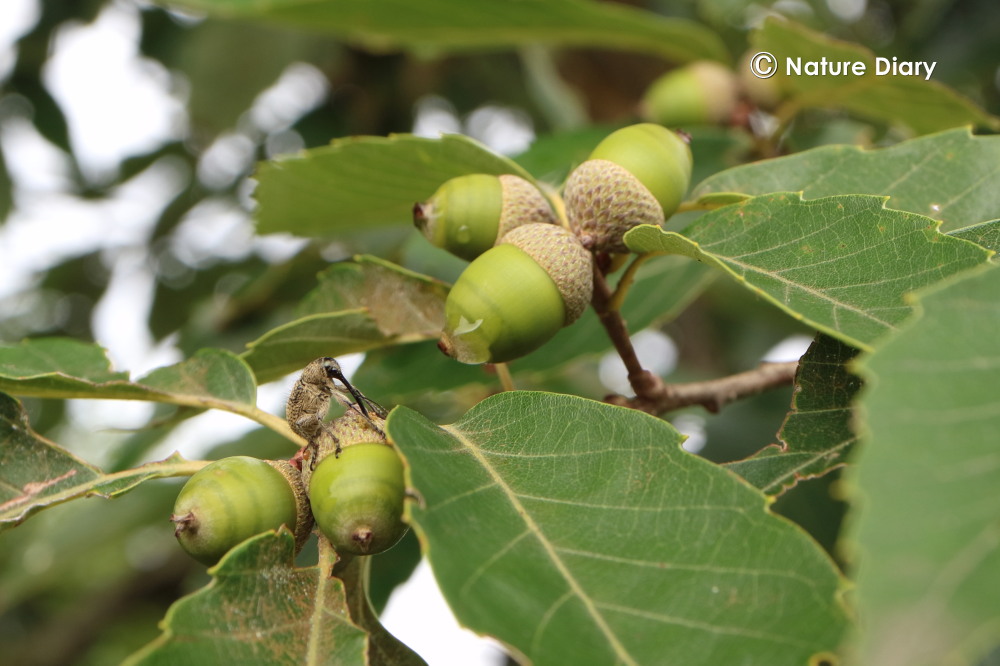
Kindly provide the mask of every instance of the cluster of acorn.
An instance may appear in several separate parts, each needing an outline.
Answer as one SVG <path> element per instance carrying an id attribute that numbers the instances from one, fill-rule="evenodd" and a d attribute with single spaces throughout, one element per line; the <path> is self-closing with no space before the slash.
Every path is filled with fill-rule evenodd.
<path id="1" fill-rule="evenodd" d="M 319 358 L 307 367 L 288 400 L 287 418 L 292 429 L 310 442 L 295 465 L 288 461 L 263 460 L 247 456 L 228 457 L 208 464 L 189 479 L 177 497 L 171 519 L 175 525 L 175 535 L 183 549 L 203 564 L 213 565 L 234 546 L 255 535 L 285 526 L 295 534 L 296 550 L 301 549 L 315 525 L 340 554 L 370 555 L 382 552 L 396 544 L 408 528 L 402 520 L 405 492 L 402 460 L 384 435 L 384 411 L 346 384 L 334 359 Z M 323 422 L 331 396 L 348 407 L 343 415 L 327 424 Z M 352 404 L 345 400 L 331 379 L 340 378 L 359 401 Z"/>
<path id="2" fill-rule="evenodd" d="M 514 175 L 465 175 L 446 181 L 428 201 L 414 205 L 414 223 L 432 243 L 470 261 L 450 291 L 445 304 L 445 329 L 438 344 L 442 351 L 461 362 L 473 364 L 507 362 L 532 352 L 553 337 L 559 329 L 578 319 L 592 298 L 594 253 L 625 253 L 623 234 L 638 224 L 661 224 L 676 211 L 690 184 L 692 156 L 686 139 L 659 124 L 643 123 L 619 129 L 602 140 L 586 160 L 571 172 L 565 184 L 556 208 L 536 185 Z M 555 210 L 565 210 L 565 221 Z"/>
<path id="3" fill-rule="evenodd" d="M 640 224 L 661 224 L 676 211 L 691 182 L 692 155 L 684 137 L 660 125 L 646 123 L 626 127 L 608 135 L 568 177 L 561 195 L 546 196 L 535 184 L 514 175 L 464 175 L 448 181 L 426 202 L 414 206 L 414 222 L 433 243 L 470 262 L 450 291 L 445 304 L 446 325 L 439 344 L 443 351 L 464 363 L 506 362 L 532 352 L 581 315 L 592 297 L 595 253 L 624 253 L 623 233 Z M 340 554 L 371 555 L 393 546 L 407 530 L 402 517 L 405 492 L 402 461 L 384 434 L 384 411 L 348 384 L 334 358 L 318 358 L 304 370 L 289 399 L 286 415 L 291 429 L 309 442 L 298 464 L 237 456 L 212 462 L 191 477 L 177 497 L 172 518 L 180 545 L 197 560 L 212 565 L 232 547 L 252 536 L 285 525 L 293 532 L 300 549 L 315 524 Z M 332 398 L 347 407 L 345 414 L 329 423 L 323 421 Z"/>

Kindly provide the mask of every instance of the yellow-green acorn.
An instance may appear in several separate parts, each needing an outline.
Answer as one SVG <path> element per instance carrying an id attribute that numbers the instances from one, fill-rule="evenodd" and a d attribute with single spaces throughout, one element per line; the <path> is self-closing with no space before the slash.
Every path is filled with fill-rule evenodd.
<path id="1" fill-rule="evenodd" d="M 460 257 L 471 261 L 488 249 L 513 228 L 529 223 L 555 223 L 556 219 L 547 199 L 533 184 L 522 178 L 509 174 L 504 175 L 472 174 L 453 178 L 442 185 L 428 201 L 415 204 L 413 210 L 414 222 L 431 243 Z"/>
<path id="2" fill-rule="evenodd" d="M 235 456 L 212 462 L 193 475 L 182 488 L 177 498 L 171 519 L 175 524 L 175 535 L 183 549 L 200 562 L 211 566 L 234 546 L 255 535 L 285 525 L 296 534 L 297 547 L 301 548 L 313 525 L 305 490 L 296 469 L 286 461 L 266 461 L 246 456 Z"/>
<path id="3" fill-rule="evenodd" d="M 525 355 L 543 345 L 562 327 L 577 320 L 590 301 L 593 289 L 593 258 L 575 235 L 561 226 L 548 224 L 530 224 L 516 228 L 504 236 L 498 245 L 486 251 L 465 269 L 450 291 L 445 304 L 446 326 L 439 343 L 439 349 L 461 362 L 471 364 L 506 362 Z"/>
<path id="4" fill-rule="evenodd" d="M 313 472 L 309 485 L 309 496 L 316 523 L 338 552 L 360 555 L 370 555 L 382 552 L 395 545 L 408 529 L 402 519 L 405 494 L 405 486 L 402 463 L 394 448 L 385 442 L 353 443 L 340 452 L 339 456 L 329 455 L 321 461 Z"/>
<path id="5" fill-rule="evenodd" d="M 651 84 L 641 102 L 641 113 L 647 119 L 669 127 L 678 127 L 707 124 L 722 125 L 727 123 L 737 105 L 739 86 L 736 74 L 717 62 L 709 61 L 698 61 L 684 67 L 673 70 L 663 75 Z"/>
<path id="6" fill-rule="evenodd" d="M 767 78 L 761 78 L 755 75 L 752 66 L 752 59 L 756 52 L 751 50 L 746 52 L 741 58 L 737 69 L 739 82 L 744 95 L 758 107 L 764 109 L 773 109 L 784 99 L 785 93 L 782 87 L 784 76 L 779 68 L 774 75 Z"/>
<path id="7" fill-rule="evenodd" d="M 687 141 L 677 133 L 657 124 L 642 123 L 617 130 L 601 141 L 587 160 L 573 170 L 566 182 L 563 193 L 569 222 L 587 249 L 609 252 L 629 252 L 622 239 L 625 232 L 640 224 L 661 224 L 676 211 L 687 191 L 691 178 L 692 158 Z"/>

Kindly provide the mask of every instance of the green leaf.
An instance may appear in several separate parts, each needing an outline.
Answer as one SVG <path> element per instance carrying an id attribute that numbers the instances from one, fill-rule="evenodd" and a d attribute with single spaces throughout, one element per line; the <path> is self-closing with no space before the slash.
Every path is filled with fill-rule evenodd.
<path id="1" fill-rule="evenodd" d="M 319 57 L 329 57 L 329 47 L 322 44 L 318 36 L 308 37 L 271 25 L 210 19 L 185 28 L 183 46 L 174 46 L 169 55 L 173 60 L 164 63 L 168 68 L 180 70 L 189 82 L 189 100 L 187 106 L 191 124 L 195 127 L 199 141 L 203 141 L 237 125 L 240 115 L 250 109 L 259 94 L 277 81 L 286 68 L 296 62 L 308 62 Z"/>
<path id="2" fill-rule="evenodd" d="M 300 318 L 270 331 L 257 340 L 248 344 L 249 350 L 242 355 L 260 381 L 267 382 L 300 369 L 317 357 L 341 355 L 438 337 L 444 325 L 444 303 L 448 288 L 445 284 L 375 257 L 359 256 L 353 260 L 333 264 L 319 275 L 317 287 L 302 301 L 299 308 Z"/>
<path id="3" fill-rule="evenodd" d="M 259 182 L 255 195 L 260 205 L 257 215 L 259 233 L 286 232 L 301 235 L 329 236 L 388 225 L 411 224 L 413 203 L 429 198 L 442 183 L 454 177 L 470 173 L 515 174 L 530 180 L 531 176 L 513 161 L 498 155 L 471 139 L 458 135 L 447 135 L 435 140 L 404 134 L 395 134 L 388 137 L 363 136 L 335 140 L 330 146 L 304 151 L 296 156 L 259 164 L 255 178 Z"/>
<path id="4" fill-rule="evenodd" d="M 399 0 L 367 0 L 361 3 L 348 0 L 182 0 L 169 3 L 224 16 L 259 18 L 310 30 L 327 32 L 374 50 L 413 48 L 436 51 L 475 51 L 539 44 L 604 48 L 652 53 L 680 62 L 698 59 L 728 60 L 728 55 L 720 38 L 700 24 L 684 19 L 668 18 L 629 7 L 579 0 L 496 0 L 490 3 L 470 3 L 459 0 L 426 0 L 416 3 Z"/>
<path id="5" fill-rule="evenodd" d="M 804 197 L 811 199 L 834 195 L 867 194 L 888 196 L 887 207 L 919 214 L 942 221 L 942 230 L 949 230 L 995 219 L 1000 208 L 1000 188 L 995 187 L 1000 174 L 1000 136 L 973 136 L 966 127 L 904 142 L 888 148 L 867 150 L 854 146 L 826 146 L 783 157 L 732 168 L 709 178 L 698 185 L 690 196 L 694 199 L 713 193 L 738 192 L 756 195 L 779 191 L 802 191 Z"/>
<path id="6" fill-rule="evenodd" d="M 0 347 L 0 389 L 16 395 L 49 398 L 64 398 L 146 400 L 203 409 L 212 408 L 224 410 L 250 418 L 294 441 L 296 437 L 281 418 L 258 409 L 255 405 L 257 382 L 247 363 L 230 351 L 208 348 L 199 350 L 191 358 L 169 367 L 161 368 L 136 381 L 129 381 L 127 373 L 113 372 L 105 352 L 99 345 L 61 338 L 26 339 L 16 346 Z"/>
<path id="7" fill-rule="evenodd" d="M 881 336 L 895 330 L 913 309 L 903 299 L 904 294 L 985 262 L 990 253 L 982 248 L 937 232 L 938 223 L 921 216 L 883 208 L 883 198 L 867 196 L 844 196 L 805 201 L 795 194 L 779 193 L 752 198 L 705 214 L 680 234 L 646 224 L 629 231 L 625 241 L 633 251 L 675 253 L 697 259 L 719 269 L 752 292 L 768 300 L 792 316 L 852 346 L 868 349 Z"/>
<path id="8" fill-rule="evenodd" d="M 90 398 L 147 400 L 206 407 L 213 403 L 230 403 L 244 408 L 255 404 L 256 383 L 248 366 L 235 355 L 225 350 L 202 349 L 191 358 L 178 364 L 155 370 L 145 377 L 134 382 L 130 381 L 126 373 L 112 371 L 105 350 L 95 344 L 59 338 L 26 339 L 16 346 L 0 347 L 0 389 L 16 394 L 50 398 Z"/>
<path id="9" fill-rule="evenodd" d="M 69 500 L 92 496 L 111 498 L 127 492 L 148 479 L 190 475 L 202 467 L 205 463 L 186 461 L 176 454 L 161 462 L 150 463 L 136 468 L 112 474 L 104 474 L 100 469 L 81 460 L 33 431 L 19 402 L 6 394 L 0 392 L 0 532 L 18 525 L 37 511 Z"/>
<path id="10" fill-rule="evenodd" d="M 1000 252 L 1000 220 L 994 220 L 992 221 L 966 227 L 949 232 L 949 235 L 973 242 L 983 247 L 996 252 Z"/>
<path id="11" fill-rule="evenodd" d="M 903 123 L 920 135 L 970 124 L 1000 129 L 1000 119 L 987 113 L 973 102 L 934 80 L 924 80 L 924 76 L 877 75 L 876 54 L 867 48 L 853 43 L 834 39 L 784 19 L 769 17 L 750 39 L 754 51 L 767 51 L 777 59 L 777 72 L 771 80 L 791 94 L 792 100 L 786 103 L 798 108 L 843 108 L 873 120 Z M 830 62 L 865 63 L 864 75 L 807 75 L 803 64 L 803 74 L 787 73 L 786 62 L 799 58 L 804 62 L 818 62 L 824 58 Z"/>
<path id="12" fill-rule="evenodd" d="M 297 568 L 293 567 L 294 539 L 284 527 L 278 532 L 268 532 L 252 538 L 230 551 L 211 571 L 214 579 L 208 586 L 174 603 L 162 623 L 164 634 L 128 660 L 126 664 L 264 664 L 283 663 L 306 664 L 366 664 L 366 633 L 350 621 L 343 583 L 320 567 Z"/>
<path id="13" fill-rule="evenodd" d="M 665 422 L 638 412 L 568 396 L 509 391 L 483 401 L 452 426 L 438 427 L 409 409 L 398 407 L 389 416 L 387 430 L 407 458 L 409 480 L 422 500 L 408 506 L 409 519 L 417 529 L 442 590 L 462 624 L 498 638 L 538 665 L 663 663 L 706 664 L 739 664 L 749 653 L 761 664 L 799 664 L 836 647 L 847 622 L 839 600 L 841 580 L 830 559 L 798 527 L 768 512 L 766 498 L 727 471 L 680 449 L 681 435 Z"/>
<path id="14" fill-rule="evenodd" d="M 862 620 L 861 663 L 887 665 L 978 664 L 1000 644 L 1000 611 L 995 590 L 1000 589 L 1000 474 L 998 437 L 1000 430 L 1000 336 L 1000 269 L 991 266 L 920 296 L 917 318 L 863 361 L 859 368 L 867 386 L 860 401 L 867 430 L 858 451 L 855 496 L 862 496 L 851 531 L 858 567 L 858 599 Z"/>
<path id="15" fill-rule="evenodd" d="M 852 401 L 860 385 L 859 379 L 848 371 L 847 364 L 858 351 L 830 337 L 820 335 L 802 358 L 797 372 L 791 409 L 779 433 L 779 443 L 767 447 L 750 458 L 725 465 L 731 470 L 739 474 L 767 494 L 779 495 L 802 479 L 815 478 L 843 465 L 857 438 L 852 428 Z"/>

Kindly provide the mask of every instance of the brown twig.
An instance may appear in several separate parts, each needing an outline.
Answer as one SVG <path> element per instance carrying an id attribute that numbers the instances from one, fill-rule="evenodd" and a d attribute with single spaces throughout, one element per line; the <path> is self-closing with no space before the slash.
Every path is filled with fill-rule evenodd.
<path id="1" fill-rule="evenodd" d="M 630 385 L 637 396 L 653 395 L 663 390 L 664 386 L 662 379 L 642 367 L 636 354 L 620 311 L 611 306 L 613 294 L 601 270 L 595 263 L 594 274 L 594 287 L 592 303 L 599 318 L 627 369 Z"/>
<path id="2" fill-rule="evenodd" d="M 607 396 L 606 402 L 636 409 L 656 415 L 691 405 L 700 405 L 714 413 L 730 402 L 757 394 L 767 390 L 793 383 L 799 362 L 765 363 L 752 370 L 717 379 L 681 384 L 667 384 L 659 377 L 642 367 L 632 344 L 625 322 L 615 304 L 614 296 L 600 268 L 595 265 L 592 303 L 599 318 L 627 369 L 628 379 L 635 394 L 634 399 L 618 395 Z"/>
<path id="3" fill-rule="evenodd" d="M 633 398 L 616 395 L 607 396 L 606 402 L 636 409 L 656 415 L 691 405 L 701 405 L 714 414 L 730 402 L 755 395 L 793 382 L 798 365 L 797 361 L 777 363 L 765 363 L 752 370 L 716 379 L 679 384 L 661 383 L 661 390 L 640 394 Z"/>

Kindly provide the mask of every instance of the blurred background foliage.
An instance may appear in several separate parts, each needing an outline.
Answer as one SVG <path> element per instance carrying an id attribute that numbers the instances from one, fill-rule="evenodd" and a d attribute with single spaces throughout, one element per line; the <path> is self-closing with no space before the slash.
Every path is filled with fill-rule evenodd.
<path id="1" fill-rule="evenodd" d="M 611 127 L 633 121 L 645 87 L 675 64 L 657 55 L 619 50 L 533 46 L 460 52 L 382 48 L 265 22 L 224 20 L 127 0 L 22 1 L 27 17 L 19 34 L 9 34 L 0 62 L 0 342 L 10 345 L 25 337 L 66 336 L 103 343 L 120 369 L 139 371 L 178 360 L 207 345 L 242 352 L 247 342 L 292 318 L 296 306 L 328 263 L 365 252 L 450 280 L 459 266 L 430 249 L 409 225 L 320 239 L 254 236 L 252 174 L 255 163 L 353 134 L 464 132 L 509 155 L 555 186 Z M 117 662 L 156 636 L 158 620 L 175 598 L 204 584 L 206 575 L 174 546 L 168 521 L 177 483 L 147 483 L 125 500 L 76 502 L 39 516 L 0 538 L 0 644 L 5 664 L 104 664 Z M 699 22 L 721 36 L 734 62 L 747 48 L 748 30 L 769 13 L 780 13 L 834 37 L 858 42 L 885 56 L 938 62 L 934 76 L 994 113 L 1000 113 L 1000 13 L 995 0 L 776 0 L 639 0 L 623 4 Z M 53 67 L 74 34 L 101 24 L 134 48 L 120 56 L 160 90 L 160 127 L 147 127 L 146 138 L 103 157 L 77 120 L 81 97 L 66 97 Z M 784 339 L 810 332 L 728 284 L 716 282 L 678 316 L 653 323 L 676 347 L 677 362 L 660 366 L 671 382 L 714 377 L 750 368 Z M 112 420 L 94 402 L 27 401 L 37 431 L 110 471 L 164 455 L 177 445 L 177 428 L 190 414 L 159 407 L 137 412 L 130 424 Z M 355 379 L 367 394 L 388 405 L 402 402 L 446 423 L 495 389 L 495 379 L 480 368 L 451 366 L 453 390 L 440 394 L 419 391 L 420 358 L 438 353 L 428 345 L 371 352 Z M 719 462 L 739 459 L 774 441 L 791 398 L 787 389 L 747 400 L 713 416 L 694 409 L 669 416 L 679 427 L 705 442 L 701 454 Z M 893 130 L 827 111 L 809 111 L 796 120 L 786 141 L 796 148 L 842 141 L 872 145 L 894 141 Z M 800 486 L 782 497 L 776 508 L 805 526 L 830 549 L 843 508 L 828 492 L 834 477 Z M 518 385 L 600 398 L 610 389 L 600 381 L 601 356 L 589 355 L 548 370 L 518 374 Z M 696 140 L 696 182 L 716 171 L 756 157 L 747 134 L 717 128 L 690 128 Z M 243 428 L 206 441 L 203 458 L 239 453 L 269 457 L 290 456 L 289 445 L 268 431 Z M 112 116 L 123 98 L 104 94 L 97 69 L 84 79 L 92 102 Z M 401 565 L 381 581 L 396 582 L 418 556 L 415 543 L 408 544 Z M 376 595 L 382 604 L 390 587 L 383 583 Z"/>

